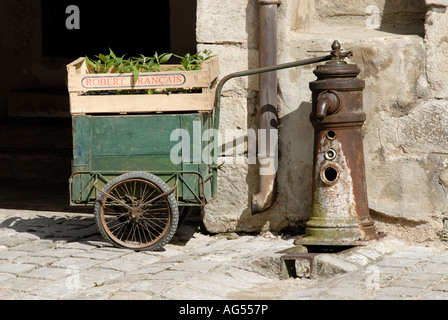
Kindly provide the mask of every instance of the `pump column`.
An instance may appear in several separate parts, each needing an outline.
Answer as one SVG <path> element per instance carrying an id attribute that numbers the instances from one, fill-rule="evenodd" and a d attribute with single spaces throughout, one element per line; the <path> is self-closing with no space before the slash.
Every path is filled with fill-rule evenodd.
<path id="1" fill-rule="evenodd" d="M 378 237 L 375 228 L 374 223 L 369 214 L 366 185 L 362 135 L 362 126 L 366 118 L 362 104 L 362 91 L 365 86 L 365 82 L 357 78 L 360 70 L 356 65 L 347 63 L 342 59 L 340 42 L 335 41 L 332 46 L 332 60 L 323 65 L 318 66 L 314 72 L 317 77 L 316 81 L 309 83 L 312 91 L 313 107 L 310 119 L 315 131 L 314 144 L 313 169 L 312 209 L 311 216 L 306 226 L 305 236 L 297 239 L 295 243 L 307 246 L 311 245 L 348 246 L 364 244 L 364 242 Z"/>

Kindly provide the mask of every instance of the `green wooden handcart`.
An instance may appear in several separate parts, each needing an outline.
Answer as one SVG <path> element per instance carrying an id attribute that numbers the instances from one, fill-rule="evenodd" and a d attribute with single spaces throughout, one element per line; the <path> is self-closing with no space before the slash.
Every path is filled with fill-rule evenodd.
<path id="1" fill-rule="evenodd" d="M 156 250 L 168 243 L 176 232 L 181 213 L 194 206 L 204 206 L 216 193 L 216 155 L 208 145 L 215 143 L 212 138 L 217 118 L 214 106 L 215 92 L 218 73 L 218 61 L 216 57 L 204 62 L 201 71 L 165 71 L 140 74 L 138 83 L 134 83 L 132 74 L 90 74 L 83 58 L 77 60 L 67 66 L 73 128 L 73 152 L 72 173 L 69 181 L 71 205 L 93 205 L 95 219 L 102 235 L 115 246 L 139 250 Z M 185 87 L 200 88 L 193 93 L 138 95 L 112 95 L 110 91 L 119 89 L 176 88 Z M 109 91 L 107 95 L 87 93 L 93 91 Z"/>

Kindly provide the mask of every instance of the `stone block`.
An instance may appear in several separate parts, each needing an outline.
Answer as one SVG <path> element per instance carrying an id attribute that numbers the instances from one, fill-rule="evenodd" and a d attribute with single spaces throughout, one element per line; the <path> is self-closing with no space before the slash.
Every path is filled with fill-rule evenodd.
<path id="1" fill-rule="evenodd" d="M 426 68 L 427 80 L 431 89 L 434 98 L 441 99 L 448 99 L 448 75 L 444 67 L 448 58 L 448 12 L 445 4 L 437 4 L 441 6 L 444 5 L 444 7 L 430 7 L 426 16 L 425 31 L 426 57 Z"/>
<path id="2" fill-rule="evenodd" d="M 220 70 L 219 79 L 221 79 L 225 76 L 232 73 L 258 68 L 259 64 L 258 50 L 253 48 L 245 48 L 229 44 L 218 44 L 210 43 L 204 44 L 198 43 L 198 49 L 199 51 L 207 49 L 211 51 L 213 55 L 217 55 L 219 58 L 219 68 Z M 248 95 L 247 90 L 258 90 L 258 76 L 254 75 L 244 77 L 234 78 L 228 81 L 224 86 L 222 92 L 223 96 L 241 96 L 245 97 Z"/>
<path id="3" fill-rule="evenodd" d="M 370 207 L 389 216 L 423 222 L 432 219 L 432 213 L 443 210 L 446 199 L 445 191 L 441 185 L 441 174 L 446 167 L 447 136 L 446 127 L 448 123 L 448 119 L 445 114 L 447 102 L 442 100 L 431 100 L 416 103 L 412 110 L 400 117 L 392 117 L 384 112 L 379 112 L 368 126 L 365 142 L 365 152 L 368 194 Z"/>
<path id="4" fill-rule="evenodd" d="M 330 254 L 323 254 L 316 256 L 314 261 L 316 270 L 315 269 L 314 274 L 318 277 L 329 277 L 334 275 L 343 273 L 352 272 L 358 269 L 358 266 L 352 263 L 343 260 Z"/>
<path id="5" fill-rule="evenodd" d="M 240 164 L 224 164 L 218 174 L 218 195 L 204 207 L 203 216 L 204 225 L 208 231 L 213 233 L 235 231 L 242 231 L 277 230 L 287 225 L 283 216 L 274 209 L 259 215 L 251 215 L 250 198 L 251 195 L 258 192 L 258 170 L 256 165 Z"/>
<path id="6" fill-rule="evenodd" d="M 227 2 L 216 0 L 199 0 L 197 3 L 197 30 L 196 34 L 198 43 L 232 43 L 242 45 L 246 47 L 254 47 L 256 42 L 257 28 L 257 1 L 238 0 Z"/>

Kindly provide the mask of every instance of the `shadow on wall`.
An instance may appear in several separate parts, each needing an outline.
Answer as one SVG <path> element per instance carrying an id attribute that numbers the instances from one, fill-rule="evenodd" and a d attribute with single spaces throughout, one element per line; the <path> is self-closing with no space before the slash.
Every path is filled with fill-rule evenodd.
<path id="1" fill-rule="evenodd" d="M 312 106 L 310 102 L 301 102 L 297 108 L 291 107 L 293 111 L 279 118 L 279 149 L 277 178 L 278 184 L 277 197 L 272 207 L 266 212 L 253 216 L 249 206 L 242 211 L 237 222 L 236 230 L 247 230 L 262 231 L 263 227 L 268 226 L 271 231 L 283 231 L 289 234 L 302 234 L 304 230 L 304 224 L 309 218 L 311 210 L 311 205 L 313 160 L 314 130 L 309 120 L 309 116 Z M 258 192 L 259 170 L 257 165 L 249 165 L 246 180 L 248 186 L 247 203 L 250 203 L 250 198 L 253 193 Z"/>
<path id="2" fill-rule="evenodd" d="M 424 23 L 427 9 L 424 0 L 385 0 L 385 5 L 382 14 L 381 24 L 379 30 L 391 33 L 402 34 L 416 34 L 422 36 L 425 34 Z"/>

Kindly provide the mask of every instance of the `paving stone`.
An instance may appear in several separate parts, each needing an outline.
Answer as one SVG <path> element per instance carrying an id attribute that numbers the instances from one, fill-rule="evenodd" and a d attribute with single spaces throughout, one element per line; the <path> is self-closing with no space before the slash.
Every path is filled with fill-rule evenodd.
<path id="1" fill-rule="evenodd" d="M 366 257 L 371 261 L 374 261 L 378 259 L 382 258 L 382 255 L 373 249 L 369 248 L 359 248 L 356 252 Z"/>
<path id="2" fill-rule="evenodd" d="M 314 287 L 309 289 L 294 291 L 296 292 L 290 292 L 286 294 L 282 297 L 282 300 L 312 300 L 317 299 L 325 294 L 323 293 L 328 289 L 324 287 Z"/>
<path id="3" fill-rule="evenodd" d="M 48 285 L 48 281 L 47 281 L 43 279 L 33 279 L 26 277 L 22 276 L 16 277 L 18 276 L 14 276 L 14 278 L 10 278 L 2 283 L 0 287 L 4 289 L 9 289 L 22 292 L 25 293 L 34 293 L 34 291 L 42 286 Z"/>
<path id="4" fill-rule="evenodd" d="M 26 274 L 27 277 L 34 278 L 52 280 L 63 278 L 68 276 L 69 274 L 67 268 L 62 268 L 44 267 L 40 267 Z"/>
<path id="5" fill-rule="evenodd" d="M 202 280 L 208 282 L 213 283 L 215 282 L 220 284 L 225 285 L 230 288 L 232 288 L 236 290 L 243 290 L 251 288 L 253 285 L 253 283 L 246 282 L 226 274 L 224 274 L 218 270 L 217 272 L 209 273 L 207 273 L 201 276 Z"/>
<path id="6" fill-rule="evenodd" d="M 46 257 L 30 256 L 26 255 L 28 256 L 22 256 L 16 259 L 15 263 L 32 264 L 43 267 L 44 266 L 48 266 L 57 261 L 57 258 L 53 257 Z"/>
<path id="7" fill-rule="evenodd" d="M 223 285 L 206 283 L 200 281 L 190 280 L 182 283 L 167 291 L 162 294 L 162 298 L 167 299 L 197 300 L 210 300 L 223 299 L 228 294 L 234 291 L 234 290 Z"/>
<path id="8" fill-rule="evenodd" d="M 316 269 L 319 276 L 327 277 L 332 275 L 349 272 L 356 271 L 359 267 L 351 262 L 344 261 L 333 255 L 327 254 L 323 254 L 316 256 L 315 261 Z"/>
<path id="9" fill-rule="evenodd" d="M 88 270 L 81 270 L 79 274 L 80 278 L 80 282 L 86 287 L 93 286 L 98 286 L 102 285 L 107 282 L 124 276 L 124 273 L 115 270 L 107 269 L 101 269 L 95 268 Z"/>
<path id="10" fill-rule="evenodd" d="M 418 259 L 398 258 L 396 258 L 390 257 L 376 264 L 379 267 L 394 267 L 409 268 L 415 266 L 419 261 Z"/>
<path id="11" fill-rule="evenodd" d="M 87 258 L 101 260 L 109 260 L 119 258 L 125 255 L 127 251 L 113 251 L 101 250 L 97 248 L 88 251 L 84 251 L 77 253 L 73 254 L 73 257 Z"/>
<path id="12" fill-rule="evenodd" d="M 272 280 L 268 278 L 253 272 L 233 267 L 230 267 L 225 270 L 225 274 L 230 276 L 237 280 L 242 281 L 246 283 L 253 284 L 264 283 L 269 282 Z"/>
<path id="13" fill-rule="evenodd" d="M 35 240 L 33 241 L 29 241 L 25 243 L 20 244 L 10 249 L 15 250 L 31 252 L 36 252 L 55 247 L 55 243 L 53 241 L 45 240 Z"/>
<path id="14" fill-rule="evenodd" d="M 425 300 L 448 300 L 448 292 L 442 291 L 430 291 L 423 293 L 420 297 L 420 299 Z"/>
<path id="15" fill-rule="evenodd" d="M 3 260 L 12 261 L 16 260 L 21 257 L 27 255 L 28 253 L 24 251 L 6 250 L 1 250 L 0 253 L 0 260 Z M 1 264 L 2 262 L 0 261 L 0 262 Z"/>
<path id="16" fill-rule="evenodd" d="M 212 269 L 220 265 L 220 261 L 207 260 L 203 259 L 199 259 L 197 260 L 191 260 L 184 263 L 179 264 L 172 267 L 172 270 L 191 271 L 191 272 L 206 273 L 210 271 Z"/>
<path id="17" fill-rule="evenodd" d="M 46 285 L 41 287 L 34 292 L 34 294 L 40 296 L 47 297 L 51 299 L 62 299 L 66 296 L 82 290 L 83 288 L 79 285 L 74 285 L 70 283 L 67 279 L 59 279 L 59 280 Z"/>
<path id="18" fill-rule="evenodd" d="M 424 289 L 429 287 L 432 285 L 433 281 L 409 279 L 399 279 L 397 280 L 392 281 L 387 285 L 390 286 L 394 287 L 413 288 Z"/>
<path id="19" fill-rule="evenodd" d="M 161 258 L 165 258 L 169 257 L 178 256 L 184 254 L 184 251 L 180 250 L 177 248 L 176 248 L 165 246 L 166 247 L 162 250 L 158 251 L 146 251 L 142 252 L 142 253 L 147 255 L 161 257 Z"/>
<path id="20" fill-rule="evenodd" d="M 147 279 L 154 280 L 161 280 L 172 281 L 175 283 L 197 276 L 197 272 L 176 270 L 166 270 L 153 275 L 151 275 L 147 277 Z"/>
<path id="21" fill-rule="evenodd" d="M 378 290 L 376 296 L 378 298 L 383 298 L 389 300 L 389 299 L 406 298 L 412 298 L 417 297 L 421 292 L 422 294 L 423 290 L 419 288 L 399 287 L 386 287 Z"/>
<path id="22" fill-rule="evenodd" d="M 69 293 L 62 298 L 64 300 L 109 300 L 111 295 L 109 291 L 105 290 L 104 289 L 103 291 L 101 287 L 96 287 L 92 288 L 84 289 L 83 290 L 75 292 Z"/>
<path id="23" fill-rule="evenodd" d="M 153 295 L 151 292 L 143 291 L 120 291 L 115 293 L 109 297 L 109 300 L 145 300 L 152 299 Z"/>
<path id="24" fill-rule="evenodd" d="M 5 238 L 1 238 L 0 241 L 1 244 L 10 248 L 13 247 L 17 246 L 24 243 L 30 242 L 31 240 L 26 238 L 12 237 L 9 237 Z"/>
<path id="25" fill-rule="evenodd" d="M 100 264 L 99 266 L 102 268 L 107 268 L 116 270 L 124 272 L 129 272 L 137 270 L 144 267 L 148 265 L 148 261 L 142 261 L 130 260 L 118 258 L 119 259 L 114 259 Z"/>
<path id="26" fill-rule="evenodd" d="M 448 283 L 447 281 L 443 281 L 443 282 L 438 283 L 432 287 L 432 290 L 435 291 L 441 291 L 448 292 Z"/>
<path id="27" fill-rule="evenodd" d="M 0 290 L 0 300 L 33 300 L 33 296 L 27 298 L 28 294 L 25 294 L 21 292 L 18 292 L 7 290 L 6 291 Z"/>
<path id="28" fill-rule="evenodd" d="M 122 289 L 120 292 L 126 293 L 131 292 L 144 292 L 148 295 L 152 296 L 159 295 L 170 287 L 170 283 L 166 281 L 162 280 L 142 280 L 144 281 L 139 281 L 135 283 L 134 283 L 127 287 Z"/>
<path id="29" fill-rule="evenodd" d="M 444 276 L 444 274 L 427 272 L 429 271 L 425 268 L 426 264 L 415 269 L 408 273 L 406 273 L 406 278 L 412 280 L 421 280 L 431 282 L 437 281 L 441 280 Z"/>
<path id="30" fill-rule="evenodd" d="M 17 275 L 20 275 L 28 272 L 36 268 L 36 265 L 32 264 L 23 264 L 11 263 L 8 263 L 4 264 L 0 264 L 0 273 L 9 273 Z"/>
<path id="31" fill-rule="evenodd" d="M 171 269 L 179 263 L 167 262 L 163 260 L 162 261 L 150 264 L 137 270 L 132 272 L 132 274 L 141 274 L 141 275 L 150 277 L 154 274 L 155 274 L 162 272 L 162 271 L 173 270 Z"/>
<path id="32" fill-rule="evenodd" d="M 424 268 L 424 272 L 441 275 L 447 275 L 448 273 L 448 264 L 436 263 L 428 263 Z"/>
<path id="33" fill-rule="evenodd" d="M 38 256 L 46 256 L 62 258 L 65 257 L 69 257 L 78 254 L 82 252 L 82 250 L 70 249 L 64 249 L 54 248 L 52 249 L 46 249 L 41 251 L 35 252 L 31 255 Z"/>
<path id="34" fill-rule="evenodd" d="M 357 300 L 362 299 L 366 292 L 366 288 L 354 288 L 340 287 L 336 286 L 328 289 L 323 292 L 327 295 L 332 297 L 336 299 L 347 300 L 347 299 L 352 300 Z"/>
<path id="35" fill-rule="evenodd" d="M 70 267 L 73 268 L 77 268 L 80 270 L 82 270 L 90 268 L 100 263 L 100 261 L 92 259 L 84 258 L 68 257 L 70 258 L 64 258 L 56 262 L 51 265 L 53 267 L 66 268 Z"/>
<path id="36" fill-rule="evenodd" d="M 437 263 L 448 264 L 448 251 L 441 254 L 437 255 L 436 255 L 430 258 L 429 262 Z"/>
<path id="37" fill-rule="evenodd" d="M 148 255 L 142 252 L 131 252 L 127 254 L 122 256 L 123 260 L 126 261 L 133 261 L 140 262 L 145 265 L 148 265 L 152 263 L 157 262 L 161 260 L 161 257 L 156 256 L 152 255 Z"/>
<path id="38" fill-rule="evenodd" d="M 0 288 L 2 283 L 3 285 L 5 281 L 9 279 L 14 278 L 12 279 L 16 278 L 16 276 L 12 274 L 8 273 L 0 273 Z"/>
<path id="39" fill-rule="evenodd" d="M 64 249 L 72 249 L 86 251 L 92 250 L 97 248 L 99 247 L 85 242 L 79 242 L 75 241 L 73 242 L 69 242 L 59 246 L 59 248 Z"/>
<path id="40" fill-rule="evenodd" d="M 389 257 L 392 258 L 415 259 L 419 260 L 432 256 L 436 254 L 438 250 L 434 248 L 418 247 L 412 247 L 399 252 L 394 253 Z"/>

